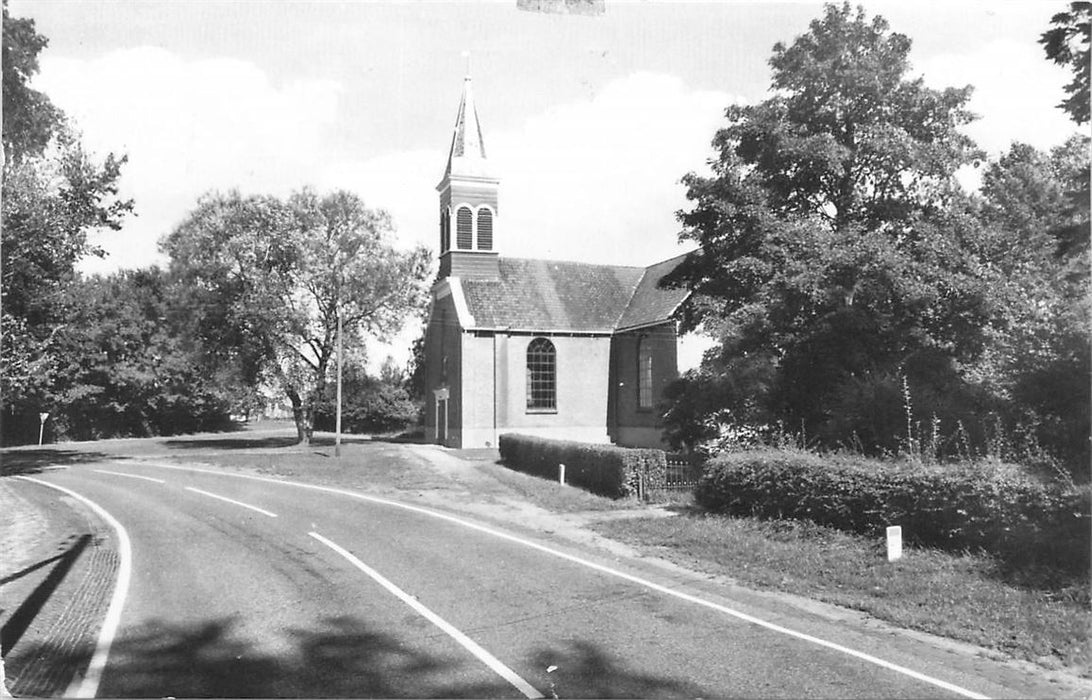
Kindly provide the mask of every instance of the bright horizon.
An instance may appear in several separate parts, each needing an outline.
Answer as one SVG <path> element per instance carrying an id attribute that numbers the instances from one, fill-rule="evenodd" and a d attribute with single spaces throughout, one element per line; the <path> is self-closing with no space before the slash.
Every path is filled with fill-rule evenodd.
<path id="1" fill-rule="evenodd" d="M 821 3 L 624 3 L 608 0 L 601 16 L 547 15 L 516 10 L 516 3 L 248 2 L 212 0 L 197 3 L 115 0 L 10 0 L 11 16 L 32 18 L 48 41 L 34 85 L 75 120 L 92 152 L 128 154 L 121 181 L 122 194 L 135 200 L 136 212 L 120 230 L 92 237 L 109 255 L 80 263 L 82 272 L 97 273 L 164 263 L 156 247 L 206 191 L 227 189 L 283 195 L 307 185 L 321 191 L 345 188 L 392 214 L 401 245 L 437 246 L 436 185 L 444 168 L 469 51 L 486 152 L 502 176 L 496 247 L 504 255 L 644 266 L 678 254 L 676 211 L 688 205 L 679 179 L 688 171 L 702 171 L 713 152 L 709 144 L 729 104 L 762 101 L 769 84 L 768 60 L 774 42 L 792 43 L 822 11 Z M 1019 140 L 1044 149 L 1061 143 L 1078 129 L 1057 106 L 1069 71 L 1047 61 L 1037 39 L 1067 2 L 940 2 L 936 3 L 868 2 L 864 7 L 913 40 L 911 73 L 934 87 L 975 85 L 971 108 L 982 117 L 966 130 L 993 158 Z M 373 343 L 370 361 L 378 364 L 389 351 L 403 364 L 415 325 L 387 350 Z M 683 344 L 679 364 L 693 367 L 701 352 Z"/>

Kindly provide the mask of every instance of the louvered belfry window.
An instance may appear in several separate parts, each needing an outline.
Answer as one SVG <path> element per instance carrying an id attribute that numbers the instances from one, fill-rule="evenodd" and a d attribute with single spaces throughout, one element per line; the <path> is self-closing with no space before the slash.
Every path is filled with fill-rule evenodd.
<path id="1" fill-rule="evenodd" d="M 653 358 L 652 349 L 647 339 L 643 338 L 639 341 L 638 360 L 638 406 L 642 409 L 651 409 L 653 405 L 653 387 L 652 364 Z"/>
<path id="2" fill-rule="evenodd" d="M 556 353 L 553 343 L 545 338 L 536 338 L 529 343 L 527 351 L 527 410 L 538 410 L 543 411 L 556 410 Z"/>
<path id="3" fill-rule="evenodd" d="M 467 250 L 471 249 L 473 244 L 472 235 L 473 216 L 469 207 L 462 206 L 457 211 L 456 234 L 457 248 Z"/>
<path id="4" fill-rule="evenodd" d="M 450 247 L 450 217 L 449 210 L 441 205 L 440 218 L 441 244 L 441 252 L 446 252 Z"/>
<path id="5" fill-rule="evenodd" d="M 492 211 L 487 208 L 483 208 L 478 211 L 477 218 L 477 224 L 478 250 L 492 250 L 493 230 L 493 218 Z"/>

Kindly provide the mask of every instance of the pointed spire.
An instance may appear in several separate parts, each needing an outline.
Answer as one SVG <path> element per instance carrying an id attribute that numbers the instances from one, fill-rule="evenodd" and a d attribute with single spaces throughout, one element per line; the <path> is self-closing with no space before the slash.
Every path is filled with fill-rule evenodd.
<path id="1" fill-rule="evenodd" d="M 464 80 L 464 87 L 455 125 L 447 166 L 445 173 L 462 172 L 469 174 L 480 174 L 484 169 L 484 161 L 486 157 L 480 126 L 473 99 L 472 80 L 469 74 L 469 57 L 468 59 L 467 74 Z"/>

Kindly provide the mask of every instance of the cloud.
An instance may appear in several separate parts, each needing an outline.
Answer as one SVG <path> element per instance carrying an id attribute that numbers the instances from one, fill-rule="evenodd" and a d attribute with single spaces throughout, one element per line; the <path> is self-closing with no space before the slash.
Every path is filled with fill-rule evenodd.
<path id="1" fill-rule="evenodd" d="M 254 63 L 224 58 L 188 61 L 161 48 L 141 47 L 115 51 L 91 61 L 44 57 L 35 85 L 76 121 L 87 147 L 101 155 L 110 152 L 127 154 L 129 160 L 123 171 L 122 194 L 135 200 L 138 215 L 127 222 L 124 230 L 95 237 L 111 254 L 106 260 L 89 260 L 80 266 L 86 271 L 107 271 L 121 267 L 136 267 L 157 261 L 156 240 L 178 223 L 202 192 L 237 187 L 245 191 L 285 193 L 320 162 L 324 132 L 336 119 L 341 85 L 325 80 L 274 85 Z"/>
<path id="2" fill-rule="evenodd" d="M 1047 61 L 1039 45 L 1012 41 L 992 41 L 972 51 L 956 54 L 940 54 L 915 62 L 913 73 L 923 75 L 926 83 L 934 88 L 959 87 L 969 84 L 975 87 L 969 106 L 981 118 L 966 128 L 966 132 L 992 157 L 1006 150 L 1013 141 L 1020 141 L 1044 150 L 1059 144 L 1076 130 L 1075 124 L 1069 120 L 1065 112 L 1054 107 L 1064 96 L 1063 87 L 1069 78 L 1065 70 Z"/>

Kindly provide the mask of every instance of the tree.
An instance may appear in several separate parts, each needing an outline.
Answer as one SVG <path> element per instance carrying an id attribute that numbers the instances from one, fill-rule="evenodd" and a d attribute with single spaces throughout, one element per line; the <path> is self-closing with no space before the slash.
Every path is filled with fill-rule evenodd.
<path id="1" fill-rule="evenodd" d="M 1092 369 L 1092 333 L 1088 279 L 1089 262 L 1087 241 L 1089 233 L 1088 200 L 1074 202 L 1072 183 L 1089 172 L 1089 137 L 1078 134 L 1046 154 L 1024 144 L 1016 144 L 984 172 L 982 192 L 985 201 L 983 217 L 989 232 L 987 258 L 1001 274 L 993 290 L 999 312 L 986 353 L 968 369 L 1003 405 L 1011 423 L 1023 423 L 1039 444 L 1071 465 L 1080 465 L 1073 475 L 1087 477 L 1092 400 L 1088 378 Z"/>
<path id="2" fill-rule="evenodd" d="M 86 153 L 62 114 L 45 95 L 29 88 L 27 82 L 38 69 L 37 57 L 48 41 L 35 31 L 33 20 L 10 18 L 5 2 L 3 10 L 3 131 L 2 238 L 0 242 L 0 392 L 5 420 L 4 440 L 30 439 L 31 435 L 16 435 L 22 415 L 34 415 L 33 439 L 37 438 L 37 411 L 50 409 L 57 399 L 52 388 L 57 361 L 58 333 L 66 326 L 69 315 L 65 299 L 66 289 L 76 280 L 75 263 L 87 254 L 102 254 L 88 242 L 89 231 L 119 228 L 124 217 L 132 210 L 132 202 L 118 197 L 118 181 L 125 159 L 108 155 L 100 165 Z"/>
<path id="3" fill-rule="evenodd" d="M 269 196 L 243 196 L 236 192 L 206 195 L 193 211 L 161 244 L 171 260 L 171 270 L 189 294 L 189 305 L 195 312 L 194 327 L 214 365 L 234 364 L 249 382 L 269 377 L 282 388 L 292 405 L 300 443 L 309 444 L 313 430 L 315 409 L 321 400 L 334 356 L 339 310 L 345 335 L 352 344 L 363 343 L 362 333 L 384 336 L 398 330 L 405 316 L 423 304 L 429 255 L 422 247 L 404 253 L 391 245 L 392 225 L 386 212 L 366 208 L 358 196 L 342 191 L 320 197 L 306 189 L 283 201 Z"/>
<path id="4" fill-rule="evenodd" d="M 40 155 L 51 140 L 63 116 L 46 95 L 29 87 L 27 83 L 38 70 L 38 54 L 48 45 L 48 39 L 37 33 L 32 19 L 10 17 L 7 0 L 3 1 L 3 145 L 5 162 Z"/>
<path id="5" fill-rule="evenodd" d="M 1066 111 L 1075 122 L 1082 124 L 1089 122 L 1090 110 L 1090 73 L 1092 69 L 1092 8 L 1092 2 L 1071 2 L 1069 11 L 1055 14 L 1051 19 L 1052 28 L 1042 34 L 1040 40 L 1048 59 L 1060 65 L 1070 67 L 1074 79 L 1066 86 L 1065 91 L 1070 96 L 1057 106 Z"/>
<path id="6" fill-rule="evenodd" d="M 206 373 L 189 348 L 179 323 L 178 301 L 165 274 L 155 267 L 141 270 L 122 271 L 106 277 L 94 276 L 74 282 L 67 290 L 68 323 L 57 336 L 58 360 L 51 389 L 56 398 L 50 421 L 55 435 L 81 440 L 112 437 L 164 435 L 226 428 L 230 425 L 229 398 L 217 378 Z"/>
<path id="7" fill-rule="evenodd" d="M 898 387 L 906 375 L 921 386 L 946 385 L 957 363 L 980 352 L 991 315 L 989 280 L 972 251 L 979 233 L 971 201 L 954 180 L 956 170 L 982 156 L 959 128 L 974 118 L 966 107 L 971 87 L 934 90 L 909 75 L 910 39 L 890 30 L 883 17 L 868 19 L 863 9 L 827 4 L 823 16 L 790 45 L 776 44 L 771 59 L 773 97 L 753 106 L 731 106 L 726 113 L 729 124 L 715 135 L 711 177 L 688 174 L 683 180 L 693 207 L 678 214 L 684 228 L 679 238 L 699 242 L 701 248 L 667 282 L 689 286 L 696 294 L 687 311 L 687 325 L 701 325 L 721 336 L 721 353 L 708 358 L 706 373 L 721 374 L 724 385 L 746 387 L 759 393 L 750 414 L 739 419 L 779 422 L 830 444 L 848 443 L 867 426 L 848 417 L 871 421 L 892 410 L 888 387 Z"/>

